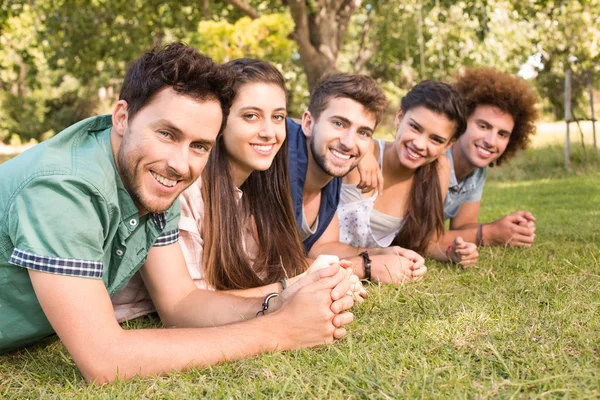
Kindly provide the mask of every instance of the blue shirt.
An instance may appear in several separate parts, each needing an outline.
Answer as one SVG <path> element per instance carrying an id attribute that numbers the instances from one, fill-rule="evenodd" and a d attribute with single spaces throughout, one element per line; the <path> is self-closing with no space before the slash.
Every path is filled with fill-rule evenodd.
<path id="1" fill-rule="evenodd" d="M 446 152 L 446 156 L 449 158 L 451 167 L 449 189 L 444 202 L 444 221 L 455 217 L 463 203 L 472 202 L 477 202 L 481 200 L 484 185 L 486 180 L 487 168 L 476 168 L 472 173 L 468 175 L 459 183 L 456 178 L 452 153 L 452 147 Z"/>
<path id="2" fill-rule="evenodd" d="M 303 191 L 305 183 L 308 165 L 308 156 L 307 139 L 302 130 L 301 125 L 288 118 L 287 121 L 287 136 L 289 152 L 289 171 L 291 191 L 293 205 L 298 230 L 302 226 L 303 204 Z M 313 235 L 304 240 L 303 244 L 307 253 L 327 228 L 335 215 L 336 210 L 339 202 L 342 182 L 341 178 L 335 177 L 322 189 L 320 206 L 318 217 L 318 227 Z"/>

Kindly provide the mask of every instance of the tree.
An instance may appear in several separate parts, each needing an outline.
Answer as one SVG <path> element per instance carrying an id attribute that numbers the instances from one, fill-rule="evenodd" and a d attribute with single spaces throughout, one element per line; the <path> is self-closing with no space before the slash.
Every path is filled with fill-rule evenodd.
<path id="1" fill-rule="evenodd" d="M 284 0 L 283 4 L 287 5 L 294 21 L 295 27 L 291 35 L 298 45 L 301 62 L 307 77 L 309 89 L 313 88 L 323 74 L 336 69 L 336 62 L 342 46 L 344 37 L 351 17 L 362 4 L 362 0 Z M 251 18 L 258 18 L 261 13 L 246 0 L 222 0 L 243 12 Z"/>

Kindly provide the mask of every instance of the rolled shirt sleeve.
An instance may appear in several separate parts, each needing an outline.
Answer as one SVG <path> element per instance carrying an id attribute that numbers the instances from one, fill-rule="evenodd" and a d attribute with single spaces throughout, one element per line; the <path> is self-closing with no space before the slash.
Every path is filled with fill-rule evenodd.
<path id="1" fill-rule="evenodd" d="M 106 252 L 104 248 L 109 232 L 103 228 L 111 224 L 111 218 L 107 203 L 93 187 L 78 178 L 68 175 L 36 176 L 23 189 L 16 193 L 8 211 L 9 232 L 14 249 L 8 263 L 33 270 L 56 274 L 98 279 L 102 278 L 104 267 L 103 257 Z"/>

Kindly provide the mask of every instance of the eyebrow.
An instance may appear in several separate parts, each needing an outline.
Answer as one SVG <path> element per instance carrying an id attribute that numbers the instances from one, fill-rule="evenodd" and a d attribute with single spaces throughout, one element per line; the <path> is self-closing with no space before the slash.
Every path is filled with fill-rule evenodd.
<path id="1" fill-rule="evenodd" d="M 336 119 L 340 120 L 346 124 L 348 125 L 352 125 L 352 122 L 347 118 L 338 115 L 334 115 L 329 118 L 330 119 Z M 359 130 L 365 130 L 370 132 L 371 133 L 375 132 L 374 131 L 374 129 L 368 126 L 363 126 L 359 127 Z"/>
<path id="2" fill-rule="evenodd" d="M 152 126 L 155 129 L 164 129 L 168 130 L 176 136 L 178 137 L 185 136 L 182 130 L 168 120 L 162 119 L 155 122 Z M 201 140 L 194 140 L 193 143 L 195 143 L 210 146 L 214 145 L 215 140 L 200 139 Z"/>
<path id="3" fill-rule="evenodd" d="M 258 107 L 254 106 L 245 106 L 240 108 L 240 111 L 254 110 L 255 111 L 263 112 L 264 110 Z M 279 107 L 273 110 L 274 111 L 282 111 L 287 112 L 287 111 L 286 107 Z"/>
<path id="4" fill-rule="evenodd" d="M 492 127 L 493 127 L 489 122 L 483 119 L 479 118 L 474 122 L 484 124 L 488 129 Z M 499 130 L 500 133 L 504 133 L 506 134 L 511 135 L 512 132 L 502 129 Z"/>
<path id="5" fill-rule="evenodd" d="M 423 129 L 423 128 L 417 121 L 412 118 L 410 118 L 410 122 L 411 122 L 416 125 L 417 129 L 420 131 L 424 130 Z"/>

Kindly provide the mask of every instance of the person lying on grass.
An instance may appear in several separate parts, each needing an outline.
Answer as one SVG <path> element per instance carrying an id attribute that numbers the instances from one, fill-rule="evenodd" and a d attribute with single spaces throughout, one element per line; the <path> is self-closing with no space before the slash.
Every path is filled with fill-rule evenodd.
<path id="1" fill-rule="evenodd" d="M 226 290 L 243 297 L 258 297 L 282 291 L 306 274 L 330 265 L 322 257 L 308 269 L 303 248 L 296 229 L 289 188 L 286 125 L 287 106 L 284 78 L 274 66 L 265 61 L 250 59 L 238 59 L 224 65 L 236 74 L 235 94 L 225 128 L 217 138 L 201 177 L 180 195 L 181 212 L 179 241 L 191 276 L 199 288 L 215 290 Z M 117 319 L 121 321 L 154 312 L 154 307 L 140 276 L 136 274 L 112 299 Z M 350 277 L 356 300 L 361 301 L 366 294 L 357 276 Z M 352 275 L 352 269 L 347 268 L 346 272 Z"/>
<path id="2" fill-rule="evenodd" d="M 360 174 L 357 168 L 344 177 L 340 204 L 337 210 L 339 225 L 339 237 L 342 242 L 358 248 L 384 248 L 393 245 L 411 249 L 420 254 L 426 254 L 437 260 L 459 263 L 465 266 L 475 265 L 478 256 L 476 245 L 456 237 L 451 246 L 446 247 L 437 243 L 444 233 L 443 210 L 443 200 L 446 194 L 450 177 L 450 162 L 444 154 L 464 131 L 466 126 L 464 102 L 459 94 L 448 84 L 436 81 L 423 81 L 411 89 L 401 100 L 401 106 L 396 116 L 397 133 L 394 142 L 377 140 L 372 152 L 367 155 L 364 161 L 374 160 L 383 176 L 384 190 L 361 193 L 359 186 Z"/>
<path id="3" fill-rule="evenodd" d="M 198 178 L 227 116 L 233 96 L 234 75 L 186 45 L 174 43 L 161 50 L 144 54 L 129 68 L 112 115 L 94 117 L 75 124 L 49 140 L 0 165 L 0 211 L 4 217 L 0 225 L 0 353 L 29 345 L 56 332 L 87 381 L 101 383 L 115 379 L 158 374 L 193 367 L 201 367 L 270 351 L 307 347 L 327 343 L 346 334 L 344 326 L 352 321 L 352 314 L 344 311 L 353 306 L 353 298 L 346 294 L 351 284 L 338 263 L 304 277 L 276 298 L 247 298 L 197 288 L 189 274 L 178 242 L 179 194 Z M 124 330 L 117 324 L 110 298 L 141 267 L 142 277 L 164 325 L 173 329 Z"/>
<path id="4" fill-rule="evenodd" d="M 538 99 L 525 80 L 490 68 L 481 67 L 466 69 L 453 84 L 465 100 L 467 108 L 467 129 L 447 153 L 451 163 L 451 171 L 449 188 L 444 205 L 444 220 L 450 219 L 450 229 L 444 236 L 444 243 L 450 243 L 458 236 L 481 245 L 515 246 L 530 247 L 535 241 L 535 218 L 530 212 L 519 210 L 490 223 L 482 223 L 478 221 L 481 198 L 486 178 L 486 168 L 504 164 L 519 151 L 526 148 L 531 134 L 535 133 L 535 122 L 539 116 L 536 107 Z"/>
<path id="5" fill-rule="evenodd" d="M 372 135 L 388 105 L 384 94 L 373 79 L 364 75 L 336 73 L 324 77 L 313 90 L 309 103 L 308 110 L 304 112 L 300 124 L 289 118 L 287 120 L 292 203 L 300 236 L 309 257 L 314 258 L 323 254 L 342 255 L 352 262 L 354 273 L 360 277 L 385 282 L 399 283 L 420 279 L 426 272 L 423 259 L 417 253 L 395 246 L 390 248 L 369 250 L 370 254 L 340 242 L 336 210 L 339 203 L 342 177 L 352 170 L 369 149 Z"/>

